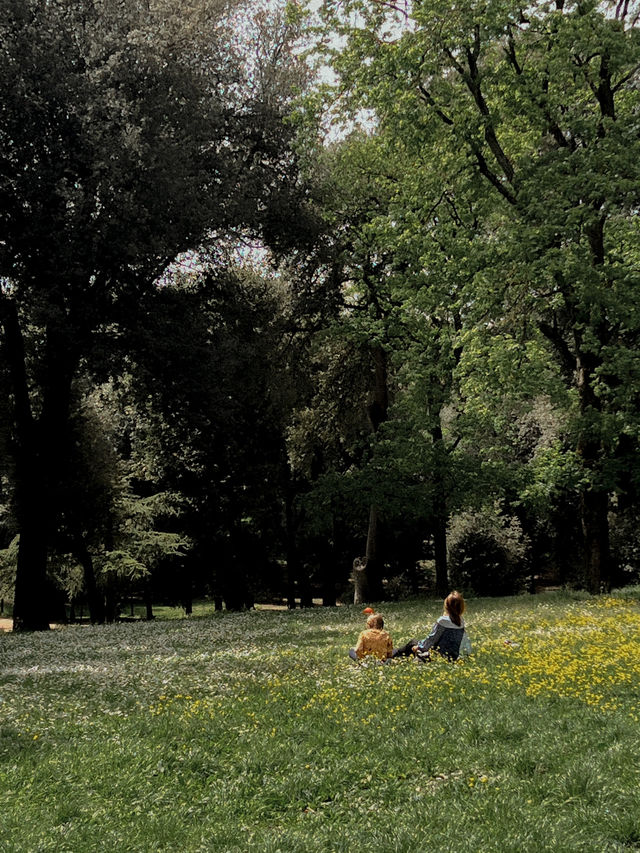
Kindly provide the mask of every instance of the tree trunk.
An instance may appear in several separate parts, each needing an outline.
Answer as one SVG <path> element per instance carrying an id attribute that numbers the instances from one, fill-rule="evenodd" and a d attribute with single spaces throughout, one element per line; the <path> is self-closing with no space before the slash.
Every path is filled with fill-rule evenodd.
<path id="1" fill-rule="evenodd" d="M 380 601 L 384 598 L 384 590 L 382 581 L 383 569 L 379 546 L 380 530 L 380 522 L 378 510 L 374 505 L 370 507 L 368 530 L 365 557 L 365 567 L 367 588 L 369 600 Z"/>
<path id="2" fill-rule="evenodd" d="M 49 624 L 46 608 L 47 506 L 47 485 L 37 435 L 38 430 L 32 412 L 26 366 L 24 342 L 15 303 L 7 297 L 0 299 L 0 317 L 4 333 L 4 350 L 10 372 L 16 437 L 14 449 L 16 486 L 15 491 L 16 512 L 20 537 L 17 564 L 13 616 L 13 631 L 48 630 Z"/>
<path id="3" fill-rule="evenodd" d="M 147 621 L 151 621 L 154 619 L 153 608 L 153 591 L 151 578 L 150 577 L 145 585 L 145 609 L 146 615 L 145 617 Z"/>
<path id="4" fill-rule="evenodd" d="M 380 526 L 379 511 L 373 503 L 370 507 L 367 535 L 364 570 L 364 584 L 366 589 L 365 593 L 370 600 L 379 601 L 385 597 L 382 583 L 383 569 L 383 561 L 379 542 Z M 374 435 L 378 430 L 381 424 L 387 420 L 389 403 L 387 357 L 384 347 L 376 344 L 371 351 L 374 364 L 374 385 L 368 411 L 369 419 Z"/>
<path id="5" fill-rule="evenodd" d="M 611 577 L 608 508 L 608 491 L 597 483 L 603 453 L 602 439 L 599 435 L 597 441 L 588 435 L 589 423 L 594 412 L 601 413 L 601 403 L 593 388 L 594 377 L 602 362 L 599 353 L 594 353 L 591 346 L 587 349 L 582 346 L 583 339 L 581 331 L 578 338 L 577 379 L 581 414 L 587 421 L 586 435 L 580 437 L 578 449 L 586 468 L 592 473 L 594 482 L 582 493 L 580 504 L 584 546 L 584 558 L 585 578 L 591 594 L 600 594 L 603 586 L 608 587 Z M 598 215 L 586 229 L 593 268 L 601 270 L 605 261 L 604 231 L 606 222 L 606 215 L 600 202 L 596 201 L 593 208 Z M 599 90 L 598 95 L 603 115 L 614 117 L 612 92 L 610 114 L 602 100 L 609 85 L 610 79 L 605 54 L 601 61 L 601 85 L 605 89 Z M 600 346 L 606 345 L 610 337 L 610 331 L 602 318 L 592 331 Z"/>
<path id="6" fill-rule="evenodd" d="M 246 575 L 242 568 L 234 558 L 230 563 L 222 583 L 222 594 L 226 607 L 227 611 L 240 611 L 251 608 L 248 602 L 251 598 Z"/>
<path id="7" fill-rule="evenodd" d="M 581 518 L 584 547 L 584 572 L 587 589 L 593 594 L 598 594 L 609 587 L 610 574 L 608 504 L 608 494 L 601 490 L 589 489 L 582 493 L 580 502 Z"/>
<path id="8" fill-rule="evenodd" d="M 103 596 L 98 591 L 95 577 L 95 573 L 92 558 L 84 540 L 78 540 L 75 545 L 75 555 L 83 569 L 84 581 L 87 598 L 90 617 L 90 621 L 94 624 L 103 624 L 105 621 L 105 605 Z"/>
<path id="9" fill-rule="evenodd" d="M 114 623 L 119 615 L 120 611 L 119 601 L 115 590 L 109 585 L 107 588 L 105 596 L 105 621 L 108 623 Z"/>
<path id="10" fill-rule="evenodd" d="M 17 632 L 48 630 L 49 626 L 46 564 L 47 566 L 46 515 L 38 500 L 34 502 L 22 503 L 19 519 L 20 539 L 18 553 L 13 616 L 13 630 Z"/>
<path id="11" fill-rule="evenodd" d="M 286 489 L 285 503 L 286 545 L 286 591 L 287 605 L 289 609 L 296 609 L 296 581 L 300 579 L 301 569 L 297 545 L 297 531 L 299 524 L 295 511 L 294 504 L 295 494 L 289 482 Z"/>
<path id="12" fill-rule="evenodd" d="M 300 608 L 311 608 L 313 605 L 313 595 L 309 575 L 301 568 L 298 580 L 299 584 L 300 602 Z"/>
<path id="13" fill-rule="evenodd" d="M 367 598 L 367 591 L 366 560 L 363 558 L 356 558 L 353 563 L 352 579 L 354 584 L 354 597 L 353 602 L 355 606 L 360 606 L 366 602 Z"/>
<path id="14" fill-rule="evenodd" d="M 577 381 L 581 414 L 587 425 L 578 441 L 577 449 L 585 469 L 592 476 L 592 483 L 583 487 L 580 496 L 580 510 L 583 539 L 583 559 L 585 584 L 591 594 L 600 594 L 603 586 L 608 586 L 610 578 L 610 561 L 608 503 L 608 491 L 597 483 L 602 452 L 601 439 L 589 435 L 590 423 L 593 419 L 593 415 L 600 412 L 600 403 L 592 388 L 592 379 L 594 367 L 594 356 L 582 352 L 578 346 L 577 369 Z"/>
<path id="15" fill-rule="evenodd" d="M 15 479 L 16 513 L 20 538 L 17 564 L 14 613 L 14 631 L 49 629 L 47 575 L 47 547 L 54 514 L 55 499 L 65 462 L 65 449 L 75 357 L 66 331 L 53 320 L 47 327 L 43 360 L 42 405 L 39 418 L 34 418 L 31 404 L 23 338 L 16 305 L 10 298 L 0 298 L 0 319 L 4 333 L 4 349 L 10 373 L 13 396 Z"/>
<path id="16" fill-rule="evenodd" d="M 434 542 L 435 574 L 435 584 L 437 596 L 445 597 L 448 592 L 448 575 L 447 552 L 447 518 L 445 514 L 437 513 L 434 519 L 434 530 L 433 534 Z"/>
<path id="17" fill-rule="evenodd" d="M 596 595 L 609 587 L 610 579 L 610 552 L 609 539 L 608 496 L 607 492 L 600 489 L 592 489 L 586 488 L 580 496 L 580 510 L 583 539 L 583 560 L 585 584 L 590 593 Z"/>
<path id="18" fill-rule="evenodd" d="M 434 489 L 434 508 L 433 527 L 436 593 L 440 596 L 446 596 L 448 592 L 447 537 L 448 514 L 446 489 L 443 475 L 444 457 L 445 452 L 444 448 L 442 428 L 440 420 L 440 412 L 438 411 L 436 423 L 431 431 L 434 448 L 434 457 L 435 461 L 433 473 Z"/>

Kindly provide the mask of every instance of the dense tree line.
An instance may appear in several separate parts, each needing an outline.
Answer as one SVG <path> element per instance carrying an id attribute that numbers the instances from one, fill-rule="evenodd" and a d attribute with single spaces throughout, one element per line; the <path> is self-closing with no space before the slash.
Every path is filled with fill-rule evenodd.
<path id="1" fill-rule="evenodd" d="M 414 363 L 413 372 L 423 386 L 422 431 L 433 455 L 427 469 L 436 502 L 426 514 L 435 528 L 451 527 L 452 513 L 474 509 L 474 491 L 456 469 L 453 456 L 476 479 L 482 504 L 494 493 L 504 523 L 522 531 L 534 572 L 540 569 L 544 550 L 559 569 L 561 536 L 573 538 L 582 564 L 572 570 L 593 593 L 612 583 L 629 561 L 611 549 L 612 527 L 618 534 L 637 510 L 637 366 L 638 52 L 637 3 L 563 2 L 530 4 L 462 2 L 448 9 L 434 3 L 395 4 L 355 2 L 323 5 L 321 13 L 327 31 L 342 35 L 342 46 L 331 48 L 341 98 L 352 115 L 368 109 L 375 129 L 368 134 L 369 164 L 357 168 L 367 176 L 374 203 L 360 233 L 365 255 L 359 269 L 358 297 L 374 301 L 367 317 L 382 319 L 379 291 L 386 290 L 395 304 L 371 335 L 383 347 L 388 364 L 400 355 L 404 372 L 410 357 L 397 342 L 398 324 L 419 313 L 419 358 L 429 353 L 428 364 Z M 498 540 L 489 514 L 477 535 L 467 534 L 457 577 L 486 573 Z M 405 379 L 396 397 L 397 403 L 412 389 Z M 374 287 L 364 276 L 373 271 Z"/>
<path id="2" fill-rule="evenodd" d="M 450 582 L 482 594 L 510 593 L 546 580 L 584 585 L 593 592 L 635 578 L 638 566 L 638 248 L 640 65 L 638 13 L 633 3 L 458 3 L 449 10 L 427 0 L 406 5 L 352 0 L 314 10 L 203 0 L 185 10 L 177 3 L 4 0 L 0 22 L 0 209 L 2 513 L 1 595 L 12 601 L 15 629 L 39 629 L 85 603 L 94 622 L 115 618 L 125 597 L 180 602 L 189 610 L 194 595 L 208 595 L 227 608 L 250 607 L 259 596 L 307 604 L 445 591 Z M 313 81 L 303 46 L 333 68 L 331 83 Z"/>

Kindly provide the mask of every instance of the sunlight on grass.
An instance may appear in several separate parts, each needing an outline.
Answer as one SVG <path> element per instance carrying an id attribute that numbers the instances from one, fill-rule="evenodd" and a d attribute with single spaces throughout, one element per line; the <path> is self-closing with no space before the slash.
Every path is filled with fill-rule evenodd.
<path id="1" fill-rule="evenodd" d="M 303 851 L 360 850 L 364 839 L 382 851 L 423 851 L 426 845 L 445 845 L 453 833 L 461 850 L 626 850 L 640 835 L 640 809 L 637 724 L 640 713 L 640 605 L 636 597 L 573 600 L 559 595 L 469 602 L 469 623 L 475 654 L 454 666 L 440 659 L 427 665 L 405 660 L 388 666 L 352 664 L 345 655 L 362 626 L 362 613 L 352 608 L 254 612 L 101 627 L 72 627 L 45 634 L 0 636 L 0 849 L 11 851 L 137 850 Z M 434 602 L 387 605 L 385 621 L 397 642 L 425 634 L 440 608 Z"/>

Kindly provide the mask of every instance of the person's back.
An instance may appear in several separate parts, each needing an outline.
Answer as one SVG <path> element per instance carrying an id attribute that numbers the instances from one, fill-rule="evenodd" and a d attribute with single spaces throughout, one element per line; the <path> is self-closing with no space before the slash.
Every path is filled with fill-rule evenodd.
<path id="1" fill-rule="evenodd" d="M 462 615 L 465 609 L 465 603 L 461 594 L 455 591 L 448 595 L 444 602 L 444 614 L 436 621 L 429 636 L 415 646 L 415 652 L 420 656 L 428 656 L 431 650 L 436 651 L 448 659 L 453 661 L 457 660 L 460 654 L 460 650 L 465 631 L 465 623 Z"/>
<path id="2" fill-rule="evenodd" d="M 372 614 L 367 620 L 367 629 L 360 633 L 355 649 L 350 650 L 350 657 L 355 660 L 361 660 L 369 655 L 383 661 L 391 657 L 393 650 L 393 645 L 392 640 L 388 632 L 384 630 L 384 622 L 381 614 Z"/>
<path id="3" fill-rule="evenodd" d="M 464 622 L 460 625 L 454 623 L 448 616 L 444 615 L 438 619 L 430 636 L 433 641 L 431 648 L 446 657 L 452 660 L 456 660 L 460 653 L 460 648 L 464 632 Z M 420 651 L 424 650 L 419 645 Z"/>
<path id="4" fill-rule="evenodd" d="M 366 629 L 361 633 L 356 646 L 356 653 L 359 659 L 371 655 L 383 660 L 390 656 L 390 652 L 393 650 L 391 638 L 388 632 L 382 629 L 374 629 Z"/>

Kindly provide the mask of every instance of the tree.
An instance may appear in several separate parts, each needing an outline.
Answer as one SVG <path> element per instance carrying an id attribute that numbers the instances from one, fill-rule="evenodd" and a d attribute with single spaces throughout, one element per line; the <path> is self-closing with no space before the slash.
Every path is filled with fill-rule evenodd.
<path id="1" fill-rule="evenodd" d="M 82 364 L 97 352 L 116 352 L 124 329 L 144 321 L 143 295 L 156 287 L 164 271 L 180 254 L 233 227 L 256 227 L 282 203 L 280 185 L 294 165 L 283 126 L 282 99 L 278 97 L 278 59 L 290 57 L 286 37 L 269 59 L 270 75 L 262 75 L 260 91 L 247 89 L 229 13 L 240 4 L 206 0 L 188 7 L 170 1 L 153 5 L 102 0 L 87 6 L 61 0 L 3 0 L 1 5 L 0 110 L 0 314 L 2 352 L 10 380 L 10 449 L 14 482 L 14 509 L 20 536 L 14 608 L 15 630 L 48 628 L 45 593 L 46 551 L 56 526 L 55 507 L 64 476 L 65 456 L 74 381 Z"/>
<path id="2" fill-rule="evenodd" d="M 517 2 L 482 4 L 469 0 L 451 9 L 423 0 L 408 10 L 381 2 L 341 4 L 337 17 L 325 6 L 334 26 L 348 35 L 348 45 L 334 61 L 357 106 L 373 109 L 386 130 L 423 153 L 446 188 L 484 200 L 469 266 L 464 323 L 483 332 L 489 324 L 511 322 L 532 328 L 547 346 L 576 401 L 573 447 L 582 469 L 578 492 L 583 532 L 584 569 L 587 586 L 596 593 L 609 579 L 608 513 L 610 492 L 621 486 L 616 458 L 621 444 L 628 446 L 627 458 L 637 462 L 636 406 L 621 388 L 637 387 L 637 346 L 639 327 L 635 296 L 636 283 L 639 142 L 635 127 L 640 43 L 636 3 L 537 2 L 525 8 Z"/>
<path id="3" fill-rule="evenodd" d="M 457 337 L 460 320 L 458 275 L 472 228 L 462 222 L 453 202 L 431 178 L 419 155 L 396 142 L 390 134 L 360 132 L 328 147 L 319 157 L 322 184 L 316 190 L 331 235 L 334 262 L 325 273 L 341 282 L 341 303 L 318 345 L 317 395 L 304 419 L 304 433 L 315 436 L 316 458 L 321 456 L 329 484 L 349 479 L 351 499 L 366 509 L 368 520 L 366 543 L 357 571 L 356 597 L 380 598 L 389 555 L 384 553 L 385 532 L 411 518 L 422 525 L 422 539 L 434 538 L 438 590 L 447 588 L 446 525 L 454 499 L 451 472 L 456 441 L 451 417 L 444 426 L 444 409 L 451 401 L 454 384 L 453 372 L 462 347 Z M 324 483 L 315 491 L 326 498 Z"/>
<path id="4" fill-rule="evenodd" d="M 140 489 L 168 490 L 183 495 L 185 508 L 182 524 L 194 546 L 186 565 L 200 568 L 193 578 L 201 591 L 211 592 L 231 610 L 252 605 L 256 591 L 276 593 L 283 579 L 279 568 L 285 546 L 286 506 L 291 483 L 286 450 L 286 435 L 294 402 L 299 399 L 298 381 L 305 371 L 290 283 L 267 268 L 235 265 L 220 258 L 214 266 L 201 265 L 188 284 L 182 272 L 148 297 L 147 306 L 154 323 L 131 334 L 128 346 L 131 374 L 122 394 L 121 409 L 127 410 L 127 444 Z"/>

